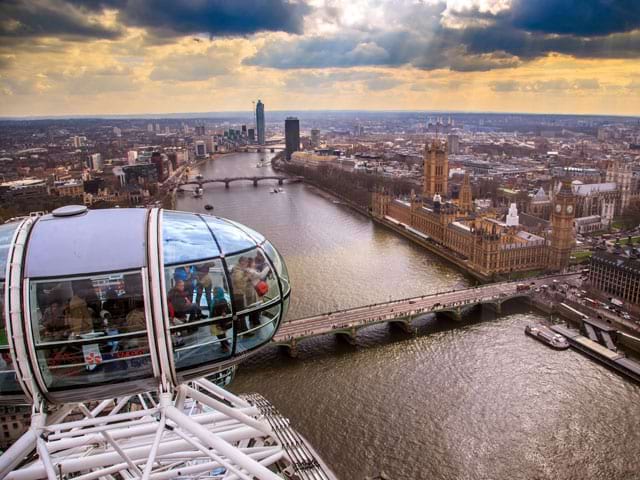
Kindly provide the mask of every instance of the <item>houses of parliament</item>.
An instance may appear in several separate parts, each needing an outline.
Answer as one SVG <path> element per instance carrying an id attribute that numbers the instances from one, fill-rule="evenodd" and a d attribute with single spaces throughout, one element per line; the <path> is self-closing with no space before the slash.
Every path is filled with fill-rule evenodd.
<path id="1" fill-rule="evenodd" d="M 574 224 L 575 208 L 575 198 L 570 182 L 564 179 L 553 201 L 550 228 L 533 233 L 520 223 L 516 205 L 512 204 L 506 216 L 490 209 L 481 213 L 476 211 L 473 200 L 469 175 L 465 174 L 463 183 L 456 198 L 449 196 L 449 166 L 446 142 L 434 140 L 425 145 L 424 160 L 424 179 L 422 196 L 414 192 L 407 198 L 395 198 L 387 191 L 376 191 L 372 193 L 371 212 L 376 220 L 406 233 L 420 243 L 432 245 L 441 253 L 481 278 L 492 279 L 509 276 L 514 273 L 532 271 L 560 271 L 568 266 L 570 254 L 575 242 Z"/>

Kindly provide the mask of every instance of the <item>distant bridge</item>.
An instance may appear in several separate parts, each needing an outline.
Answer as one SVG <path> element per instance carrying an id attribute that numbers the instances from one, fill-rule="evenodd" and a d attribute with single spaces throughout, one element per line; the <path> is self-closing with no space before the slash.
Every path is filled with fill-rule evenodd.
<path id="1" fill-rule="evenodd" d="M 244 152 L 260 152 L 258 153 L 267 152 L 273 153 L 285 150 L 284 146 L 278 145 L 247 145 L 249 146 L 238 147 L 238 149 Z"/>
<path id="2" fill-rule="evenodd" d="M 458 320 L 475 306 L 486 305 L 500 315 L 503 303 L 518 299 L 527 299 L 536 287 L 551 282 L 554 278 L 559 279 L 576 273 L 528 279 L 527 284 L 531 287 L 527 290 L 518 290 L 519 281 L 496 283 L 482 286 L 436 293 L 422 296 L 364 306 L 299 319 L 282 323 L 272 342 L 287 348 L 290 355 L 296 357 L 298 342 L 304 339 L 327 334 L 339 335 L 350 343 L 355 343 L 357 331 L 361 328 L 375 324 L 386 323 L 394 324 L 409 332 L 414 331 L 411 322 L 415 317 L 429 313 L 441 313 Z"/>
<path id="3" fill-rule="evenodd" d="M 281 185 L 286 181 L 289 183 L 293 183 L 302 181 L 302 177 L 292 176 L 283 176 L 274 175 L 270 176 L 256 176 L 215 178 L 211 179 L 193 180 L 180 183 L 179 186 L 190 185 L 196 185 L 201 187 L 205 184 L 214 183 L 224 183 L 225 188 L 229 188 L 229 186 L 232 182 L 243 181 L 249 181 L 253 183 L 253 186 L 257 187 L 259 182 L 267 180 L 277 180 L 278 184 Z"/>

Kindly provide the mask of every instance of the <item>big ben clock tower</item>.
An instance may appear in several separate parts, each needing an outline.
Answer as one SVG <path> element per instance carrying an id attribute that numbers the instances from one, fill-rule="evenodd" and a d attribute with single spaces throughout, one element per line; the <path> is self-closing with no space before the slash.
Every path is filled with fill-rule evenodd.
<path id="1" fill-rule="evenodd" d="M 551 220 L 551 235 L 550 250 L 548 260 L 548 269 L 562 271 L 568 266 L 570 254 L 575 242 L 574 222 L 575 210 L 575 200 L 570 181 L 565 179 L 562 183 L 561 187 L 554 200 L 553 210 Z"/>

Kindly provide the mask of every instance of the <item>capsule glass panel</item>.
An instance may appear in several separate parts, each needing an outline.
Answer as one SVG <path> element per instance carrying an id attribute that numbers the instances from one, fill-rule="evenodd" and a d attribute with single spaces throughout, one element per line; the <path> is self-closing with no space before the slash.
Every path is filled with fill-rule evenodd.
<path id="1" fill-rule="evenodd" d="M 124 272 L 122 273 L 100 274 L 84 277 L 30 281 L 30 292 L 31 320 L 37 359 L 45 385 L 51 391 L 74 388 L 84 388 L 94 385 L 124 383 L 152 377 L 152 366 L 147 333 L 146 308 L 141 272 Z"/>
<path id="2" fill-rule="evenodd" d="M 256 231 L 250 228 L 245 225 L 230 220 L 226 220 L 230 223 L 242 230 L 250 236 L 256 243 L 260 244 L 265 241 L 265 237 L 263 235 Z"/>
<path id="3" fill-rule="evenodd" d="M 162 236 L 164 259 L 165 264 L 175 264 L 215 257 L 221 255 L 208 227 L 198 215 L 169 211 L 163 211 L 162 224 Z"/>
<path id="4" fill-rule="evenodd" d="M 247 314 L 238 316 L 236 321 L 239 323 L 236 344 L 236 355 L 245 352 L 270 341 L 278 327 L 282 306 L 278 303 L 272 307 L 257 311 L 248 312 Z"/>
<path id="5" fill-rule="evenodd" d="M 271 243 L 266 240 L 262 246 L 274 266 L 282 284 L 283 292 L 285 295 L 290 291 L 289 275 L 284 261 L 279 253 Z"/>
<path id="6" fill-rule="evenodd" d="M 191 264 L 165 267 L 165 283 L 167 287 L 167 301 L 169 317 L 169 328 L 176 370 L 180 371 L 189 368 L 197 367 L 229 357 L 232 351 L 233 329 L 231 310 L 231 299 L 223 264 L 219 258 Z"/>
<path id="7" fill-rule="evenodd" d="M 269 304 L 277 300 L 280 296 L 278 284 L 275 274 L 262 249 L 254 247 L 254 249 L 240 254 L 227 257 L 226 261 L 230 272 L 233 295 L 233 304 L 235 313 L 262 308 L 265 304 Z"/>
<path id="8" fill-rule="evenodd" d="M 245 232 L 230 222 L 213 216 L 204 216 L 202 217 L 214 234 L 220 247 L 225 254 L 234 253 L 243 250 L 249 249 L 255 246 L 256 242 Z"/>
<path id="9" fill-rule="evenodd" d="M 7 259 L 12 238 L 20 222 L 10 223 L 11 224 L 0 225 L 0 395 L 23 395 L 16 377 L 15 369 L 9 347 L 7 329 L 5 315 L 5 283 L 4 279 L 5 275 Z"/>

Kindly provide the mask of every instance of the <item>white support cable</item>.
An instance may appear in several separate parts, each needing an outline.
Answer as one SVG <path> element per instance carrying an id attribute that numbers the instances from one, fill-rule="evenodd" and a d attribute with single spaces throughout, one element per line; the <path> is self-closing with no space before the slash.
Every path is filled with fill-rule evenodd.
<path id="1" fill-rule="evenodd" d="M 166 421 L 166 417 L 163 411 L 161 416 L 156 435 L 150 451 L 148 459 L 142 474 L 142 480 L 148 480 L 154 463 L 157 455 L 159 445 L 163 435 L 165 429 Z"/>
<path id="2" fill-rule="evenodd" d="M 44 467 L 46 474 L 47 480 L 58 480 L 49 454 L 46 448 L 46 445 L 44 441 L 41 437 L 38 437 L 36 441 L 36 446 L 37 452 Z"/>
<path id="3" fill-rule="evenodd" d="M 195 435 L 202 441 L 247 470 L 253 475 L 262 480 L 280 480 L 280 478 L 268 469 L 261 465 L 220 438 L 214 435 L 201 425 L 184 414 L 173 406 L 167 406 L 166 411 L 167 417 Z"/>
<path id="4" fill-rule="evenodd" d="M 143 410 L 112 415 L 102 417 L 88 418 L 82 420 L 72 421 L 65 424 L 55 424 L 45 427 L 49 431 L 55 431 L 62 428 L 66 429 L 73 428 L 77 426 L 83 427 L 88 426 L 95 426 L 111 422 L 122 421 L 137 417 L 141 417 L 147 415 L 154 415 L 158 413 L 159 409 L 157 408 L 151 408 L 153 409 Z"/>
<path id="5" fill-rule="evenodd" d="M 114 440 L 107 431 L 102 431 L 101 434 L 105 439 L 112 447 L 130 467 L 136 474 L 139 478 L 142 474 L 142 473 L 136 465 L 132 461 L 122 449 Z M 79 407 L 82 412 L 89 418 L 92 418 L 91 412 L 82 404 L 80 404 Z"/>
<path id="6" fill-rule="evenodd" d="M 117 424 L 108 424 L 94 427 L 90 427 L 86 428 L 78 427 L 68 431 L 50 434 L 48 438 L 53 441 L 68 438 L 74 438 L 78 436 L 80 432 L 84 435 L 87 435 L 93 433 L 99 433 L 119 428 L 121 426 Z M 142 418 L 137 420 L 131 420 L 127 423 L 127 427 L 156 423 L 153 418 Z"/>
<path id="7" fill-rule="evenodd" d="M 228 470 L 237 471 L 241 476 L 242 480 L 252 480 L 251 477 L 246 475 L 238 470 L 236 466 L 226 460 L 221 456 L 214 453 L 214 450 L 208 448 L 204 445 L 193 438 L 192 438 L 179 430 L 176 430 L 176 434 L 182 438 L 203 454 L 208 457 L 217 462 L 218 466 L 223 466 Z"/>
<path id="8" fill-rule="evenodd" d="M 186 385 L 182 385 L 180 388 L 185 390 L 189 396 L 196 400 L 237 420 L 245 424 L 253 427 L 261 431 L 266 435 L 271 435 L 271 429 L 268 425 L 245 414 L 205 394 Z"/>
<path id="9" fill-rule="evenodd" d="M 237 406 L 245 408 L 252 408 L 251 404 L 245 400 L 218 386 L 208 380 L 204 378 L 194 381 L 194 384 L 198 385 L 211 393 L 221 397 Z"/>
<path id="10" fill-rule="evenodd" d="M 14 468 L 36 448 L 37 439 L 38 435 L 34 430 L 30 428 L 12 445 L 0 457 L 0 478 L 4 478 L 9 475 L 10 475 Z"/>

